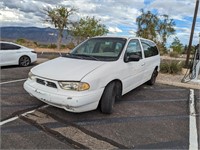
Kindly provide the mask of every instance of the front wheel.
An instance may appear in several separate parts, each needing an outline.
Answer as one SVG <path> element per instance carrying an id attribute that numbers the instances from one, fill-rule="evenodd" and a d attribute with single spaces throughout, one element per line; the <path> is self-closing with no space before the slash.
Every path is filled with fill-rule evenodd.
<path id="1" fill-rule="evenodd" d="M 112 83 L 109 83 L 106 87 L 104 91 L 101 99 L 100 106 L 102 112 L 107 114 L 111 114 L 113 109 L 114 103 L 116 98 L 120 97 L 120 94 L 118 88 L 119 88 L 115 82 L 110 82 Z"/>
<path id="2" fill-rule="evenodd" d="M 20 57 L 19 61 L 19 65 L 23 67 L 29 66 L 31 63 L 31 61 L 29 57 L 27 56 L 24 56 Z"/>

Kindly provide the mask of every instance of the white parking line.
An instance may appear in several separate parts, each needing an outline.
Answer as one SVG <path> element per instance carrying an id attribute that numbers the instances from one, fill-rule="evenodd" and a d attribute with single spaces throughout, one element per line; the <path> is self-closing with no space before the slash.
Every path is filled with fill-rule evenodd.
<path id="1" fill-rule="evenodd" d="M 198 142 L 197 133 L 196 118 L 195 108 L 194 97 L 194 90 L 190 89 L 190 97 L 189 101 L 190 107 L 190 116 L 189 129 L 190 127 L 189 132 L 190 130 L 189 135 L 189 150 L 198 150 Z"/>
<path id="2" fill-rule="evenodd" d="M 21 116 L 25 116 L 34 112 L 39 109 L 45 108 L 49 106 L 50 105 L 45 105 L 41 107 L 30 111 L 24 113 L 13 117 L 8 119 L 1 122 L 0 121 L 0 126 L 1 126 L 8 123 L 13 121 L 17 119 Z"/>
<path id="3" fill-rule="evenodd" d="M 1 82 L 0 85 L 12 83 L 19 82 L 27 80 L 27 77 L 26 79 L 22 79 L 9 81 L 5 82 Z"/>
<path id="4" fill-rule="evenodd" d="M 0 121 L 0 126 L 4 125 L 5 124 L 13 121 L 19 118 L 20 117 L 16 116 L 15 117 L 5 120 L 1 122 Z"/>

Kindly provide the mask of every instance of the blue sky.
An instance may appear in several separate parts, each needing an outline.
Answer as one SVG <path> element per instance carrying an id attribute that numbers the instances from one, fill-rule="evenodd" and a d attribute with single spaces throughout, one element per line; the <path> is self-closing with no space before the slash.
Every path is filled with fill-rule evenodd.
<path id="1" fill-rule="evenodd" d="M 166 14 L 172 19 L 174 19 L 175 23 L 176 34 L 172 36 L 168 39 L 168 45 L 170 45 L 174 37 L 177 36 L 183 44 L 188 44 L 191 30 L 192 22 L 196 0 L 166 0 L 168 1 L 160 0 L 2 0 L 0 3 L 0 20 L 1 26 L 33 26 L 45 28 L 46 27 L 53 27 L 53 26 L 44 22 L 45 17 L 43 9 L 47 7 L 53 7 L 61 5 L 68 7 L 74 7 L 78 9 L 78 11 L 75 15 L 70 18 L 73 20 L 77 20 L 83 17 L 89 16 L 94 17 L 101 20 L 101 23 L 105 24 L 108 29 L 110 35 L 124 35 L 135 36 L 135 32 L 137 31 L 136 19 L 140 14 L 141 9 L 147 10 L 155 12 L 159 15 Z M 193 43 L 195 45 L 199 42 L 200 24 L 200 9 L 199 11 L 194 34 Z"/>

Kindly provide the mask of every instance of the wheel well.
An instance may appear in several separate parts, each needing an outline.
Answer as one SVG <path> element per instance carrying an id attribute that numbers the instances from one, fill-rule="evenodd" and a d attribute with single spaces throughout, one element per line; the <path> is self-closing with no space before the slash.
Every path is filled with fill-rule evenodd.
<path id="1" fill-rule="evenodd" d="M 113 80 L 106 85 L 107 88 L 107 85 L 113 82 L 116 82 L 120 84 L 121 85 L 121 89 L 123 89 L 123 85 L 121 81 L 122 80 L 117 79 Z M 121 92 L 122 92 L 122 91 L 121 90 Z"/>
<path id="2" fill-rule="evenodd" d="M 24 58 L 24 56 L 29 58 L 31 61 L 31 58 L 27 55 L 23 55 L 18 59 L 20 60 L 23 56 Z"/>
<path id="3" fill-rule="evenodd" d="M 155 69 L 156 70 L 158 71 L 158 66 L 156 66 Z"/>
<path id="4" fill-rule="evenodd" d="M 121 86 L 121 94 L 123 89 L 123 85 L 121 81 L 122 80 L 116 79 L 111 81 L 105 86 L 104 91 L 108 85 L 113 82 L 116 82 L 120 84 Z M 98 105 L 98 109 L 100 107 L 101 99 L 100 100 Z M 103 94 L 102 93 L 102 95 L 103 95 Z M 101 97 L 102 97 L 102 96 L 101 95 Z"/>

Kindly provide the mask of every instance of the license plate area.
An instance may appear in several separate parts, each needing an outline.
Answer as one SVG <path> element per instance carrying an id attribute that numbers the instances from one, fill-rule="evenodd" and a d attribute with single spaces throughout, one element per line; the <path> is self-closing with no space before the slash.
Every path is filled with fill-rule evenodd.
<path id="1" fill-rule="evenodd" d="M 46 102 L 51 102 L 51 98 L 49 94 L 47 93 L 36 89 L 35 92 L 37 93 L 37 97 L 43 101 Z"/>

